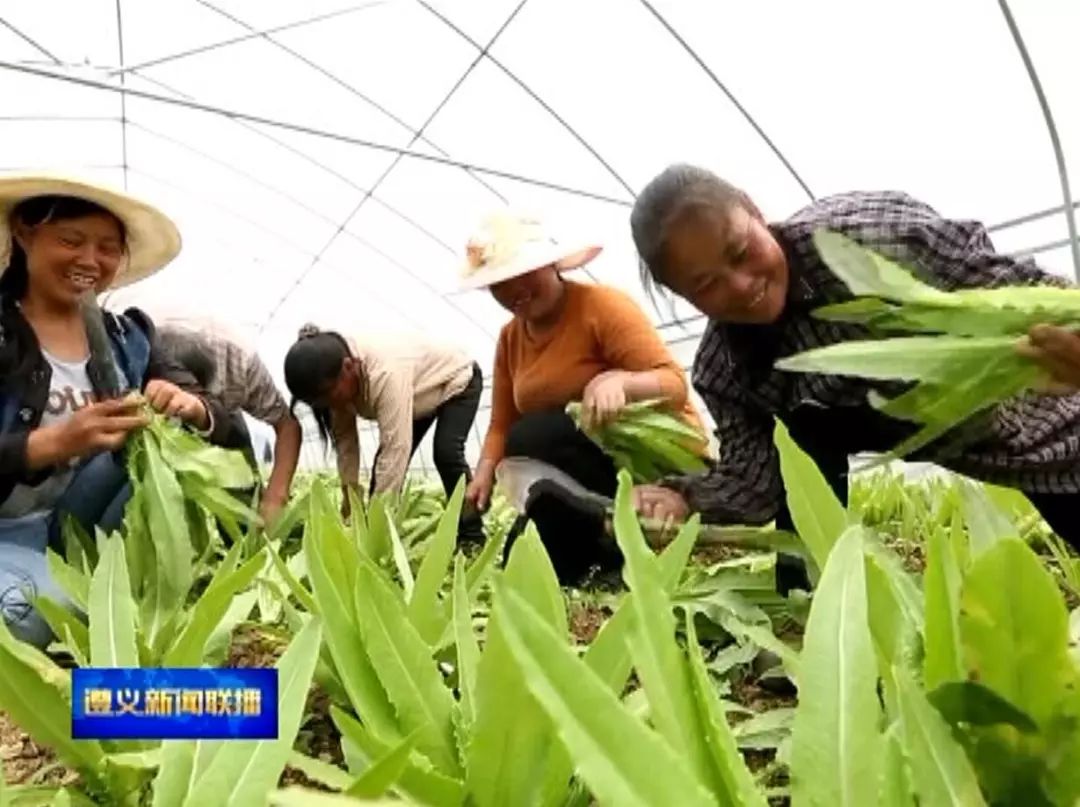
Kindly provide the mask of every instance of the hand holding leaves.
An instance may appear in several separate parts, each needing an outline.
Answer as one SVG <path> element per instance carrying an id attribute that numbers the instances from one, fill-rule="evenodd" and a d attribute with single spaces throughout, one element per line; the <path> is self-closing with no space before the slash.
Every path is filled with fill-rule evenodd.
<path id="1" fill-rule="evenodd" d="M 1018 348 L 1019 352 L 1041 365 L 1051 375 L 1051 383 L 1043 388 L 1046 392 L 1057 394 L 1067 394 L 1075 392 L 1080 388 L 1080 333 L 1059 326 L 1047 325 L 1036 325 L 1030 330 L 1028 338 Z"/>

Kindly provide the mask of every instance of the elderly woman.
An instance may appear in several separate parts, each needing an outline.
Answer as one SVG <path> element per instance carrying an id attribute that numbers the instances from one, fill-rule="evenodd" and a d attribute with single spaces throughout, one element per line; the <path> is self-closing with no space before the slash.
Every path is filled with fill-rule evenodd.
<path id="1" fill-rule="evenodd" d="M 333 438 L 343 490 L 358 486 L 360 456 L 357 417 L 376 421 L 380 440 L 370 480 L 370 493 L 400 493 L 405 480 L 410 459 L 429 430 L 434 426 L 433 459 L 448 497 L 463 476 L 467 482 L 472 478 L 464 454 L 465 443 L 474 421 L 482 388 L 481 368 L 460 350 L 415 339 L 384 340 L 377 344 L 369 340 L 348 338 L 334 331 L 322 331 L 310 323 L 302 328 L 297 342 L 288 351 L 283 369 L 294 405 L 300 400 L 312 408 L 323 440 Z M 462 514 L 458 536 L 465 542 L 483 542 L 482 524 L 479 514 L 468 507 Z M 348 495 L 343 500 L 343 515 L 349 515 Z"/>
<path id="2" fill-rule="evenodd" d="M 926 204 L 900 192 L 851 192 L 818 200 L 784 221 L 769 223 L 746 194 L 704 169 L 675 164 L 653 179 L 638 197 L 630 221 L 646 284 L 660 284 L 691 303 L 710 320 L 695 360 L 694 380 L 717 424 L 722 458 L 708 474 L 666 480 L 634 491 L 640 511 L 649 516 L 682 518 L 694 510 L 710 522 L 763 523 L 775 518 L 780 526 L 791 527 L 773 436 L 773 416 L 785 421 L 794 439 L 813 457 L 837 494 L 846 501 L 849 454 L 888 450 L 916 427 L 878 413 L 866 400 L 874 384 L 859 379 L 816 374 L 792 375 L 774 369 L 775 359 L 816 347 L 868 336 L 862 327 L 822 321 L 811 315 L 818 306 L 851 298 L 850 290 L 821 261 L 811 237 L 818 228 L 830 229 L 915 268 L 931 283 L 946 290 L 1021 285 L 1062 285 L 1062 281 L 1031 263 L 996 253 L 983 226 L 974 221 L 946 219 Z M 1061 537 L 1080 548 L 1080 395 L 1060 397 L 1029 395 L 996 406 L 978 433 L 958 452 L 941 440 L 916 456 L 975 478 L 1022 490 Z M 1042 328 L 1034 331 L 1035 348 L 1048 363 L 1062 350 Z M 1070 377 L 1064 363 L 1058 375 Z"/>
<path id="3" fill-rule="evenodd" d="M 591 422 L 605 422 L 630 401 L 661 399 L 704 434 L 703 425 L 688 400 L 688 386 L 683 372 L 640 307 L 625 294 L 613 288 L 568 281 L 562 273 L 584 266 L 602 250 L 598 245 L 563 247 L 553 242 L 539 221 L 510 211 L 490 216 L 467 246 L 468 262 L 462 284 L 467 289 L 487 288 L 497 302 L 514 316 L 499 335 L 494 363 L 492 416 L 474 479 L 466 495 L 482 510 L 488 505 L 498 463 L 505 457 L 525 457 L 545 462 L 565 472 L 590 491 L 610 498 L 616 491 L 616 470 L 612 460 L 584 435 L 564 411 L 568 402 L 582 401 L 584 417 Z M 605 548 L 603 524 L 592 514 L 576 509 L 572 496 L 542 495 L 530 505 L 525 515 L 535 523 L 558 574 L 566 581 L 575 580 L 595 565 L 608 568 L 618 564 L 618 555 Z"/>
<path id="4" fill-rule="evenodd" d="M 124 394 L 141 390 L 154 409 L 181 419 L 217 443 L 228 442 L 228 420 L 221 406 L 195 393 L 199 388 L 191 376 L 160 357 L 150 320 L 133 308 L 121 315 L 101 314 L 92 298 L 110 287 L 132 283 L 160 269 L 178 253 L 181 241 L 173 223 L 159 211 L 122 193 L 79 182 L 47 177 L 6 177 L 0 180 L 0 592 L 0 610 L 9 629 L 19 638 L 42 647 L 51 639 L 51 631 L 27 599 L 42 594 L 71 607 L 47 572 L 45 549 L 59 538 L 60 518 L 69 513 L 92 533 L 96 526 L 108 531 L 119 528 L 130 488 L 122 461 L 115 454 L 132 431 L 145 424 L 137 402 Z"/>

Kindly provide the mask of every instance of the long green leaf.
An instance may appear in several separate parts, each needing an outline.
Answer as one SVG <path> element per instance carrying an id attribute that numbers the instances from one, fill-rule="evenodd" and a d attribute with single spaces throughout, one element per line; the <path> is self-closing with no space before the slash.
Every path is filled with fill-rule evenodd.
<path id="1" fill-rule="evenodd" d="M 393 786 L 394 789 L 415 803 L 432 807 L 457 807 L 464 803 L 465 793 L 461 781 L 448 777 L 436 772 L 426 765 L 422 766 L 410 760 Z M 348 753 L 350 745 L 360 751 L 369 766 L 386 757 L 393 751 L 394 746 L 382 742 L 353 718 L 335 706 L 331 706 L 331 716 L 343 737 L 343 745 Z"/>
<path id="2" fill-rule="evenodd" d="M 34 606 L 47 623 L 55 635 L 67 644 L 70 652 L 85 659 L 89 659 L 90 651 L 89 631 L 87 625 L 68 609 L 45 596 L 38 596 L 34 601 Z"/>
<path id="3" fill-rule="evenodd" d="M 963 504 L 963 511 L 969 534 L 971 557 L 974 559 L 1003 539 L 1020 537 L 1018 530 L 1006 514 L 1001 511 L 979 483 L 968 480 L 959 480 L 959 488 Z"/>
<path id="4" fill-rule="evenodd" d="M 371 764 L 366 771 L 344 791 L 348 795 L 366 800 L 383 796 L 400 778 L 409 764 L 409 755 L 419 737 L 421 730 L 417 729 L 404 738 L 401 742 L 388 753 Z"/>
<path id="5" fill-rule="evenodd" d="M 797 532 L 809 548 L 818 570 L 823 568 L 834 544 L 849 525 L 849 520 L 845 509 L 814 462 L 793 440 L 783 422 L 777 419 L 774 434 L 774 440 L 779 453 L 781 470 L 786 492 L 787 503 Z"/>
<path id="6" fill-rule="evenodd" d="M 180 475 L 194 477 L 206 485 L 222 488 L 245 490 L 255 483 L 253 471 L 240 451 L 226 449 L 209 444 L 202 438 L 160 416 L 154 415 L 148 428 L 155 436 L 164 461 Z"/>
<path id="7" fill-rule="evenodd" d="M 799 704 L 793 728 L 791 756 L 792 797 L 800 803 L 827 805 L 872 805 L 877 796 L 880 744 L 876 662 L 868 620 L 862 527 L 850 527 L 830 553 L 810 611 L 799 668 Z"/>
<path id="8" fill-rule="evenodd" d="M 467 598 L 470 605 L 475 603 L 484 584 L 488 578 L 501 554 L 502 549 L 505 543 L 506 533 L 501 533 L 490 538 L 485 544 L 481 551 L 467 568 L 465 576 Z M 441 629 L 440 636 L 437 646 L 440 649 L 447 647 L 454 641 L 454 629 L 452 608 L 448 613 L 444 608 L 444 614 L 441 622 L 445 623 Z"/>
<path id="9" fill-rule="evenodd" d="M 899 720 L 891 725 L 884 735 L 884 751 L 881 790 L 878 804 L 882 807 L 915 807 L 914 795 L 912 791 L 906 758 L 900 736 L 900 724 Z"/>
<path id="10" fill-rule="evenodd" d="M 968 807 L 985 804 L 975 773 L 963 749 L 952 736 L 950 728 L 930 703 L 921 689 L 903 668 L 894 668 L 892 672 L 896 684 L 905 748 L 912 770 L 912 784 L 922 803 L 937 805 L 962 805 Z"/>
<path id="11" fill-rule="evenodd" d="M 282 559 L 274 543 L 268 540 L 265 545 L 275 569 L 302 607 L 313 615 L 318 615 L 318 607 L 310 591 L 302 585 L 290 568 Z"/>
<path id="12" fill-rule="evenodd" d="M 207 769 L 223 747 L 223 742 L 182 741 L 172 740 L 162 742 L 161 763 L 152 787 L 153 793 L 153 807 L 182 807 L 192 787 Z"/>
<path id="13" fill-rule="evenodd" d="M 563 794 L 572 772 L 568 759 L 560 758 L 562 752 L 549 718 L 525 689 L 521 673 L 514 663 L 502 626 L 503 617 L 498 608 L 493 608 L 488 624 L 486 641 L 477 671 L 475 711 L 476 716 L 471 740 L 467 747 L 467 790 L 477 807 L 494 807 L 507 804 L 545 804 L 546 783 L 565 775 L 561 790 Z M 526 599 L 562 637 L 568 634 L 565 605 L 555 572 L 531 522 L 512 548 L 505 571 L 496 588 L 507 586 Z M 545 775 L 550 778 L 540 783 Z"/>
<path id="14" fill-rule="evenodd" d="M 166 655 L 164 665 L 171 667 L 193 667 L 202 665 L 208 640 L 226 614 L 236 595 L 250 584 L 267 563 L 267 556 L 262 550 L 238 569 L 222 577 L 216 575 L 209 586 L 192 608 L 187 624 Z"/>
<path id="15" fill-rule="evenodd" d="M 321 641 L 321 625 L 314 617 L 292 641 L 276 666 L 279 672 L 278 711 L 278 738 L 273 740 L 237 741 L 225 745 L 195 783 L 184 803 L 191 807 L 208 807 L 232 805 L 262 804 L 275 786 L 288 759 L 299 728 Z"/>
<path id="16" fill-rule="evenodd" d="M 886 667 L 896 664 L 916 665 L 924 634 L 924 610 L 922 594 L 911 575 L 904 568 L 897 554 L 875 539 L 868 537 L 864 544 L 866 555 L 866 583 L 869 625 L 875 646 Z"/>
<path id="17" fill-rule="evenodd" d="M 957 364 L 994 366 L 1005 357 L 1011 360 L 1015 355 L 1017 338 L 1012 336 L 996 337 L 909 336 L 886 339 L 855 340 L 835 343 L 824 347 L 814 348 L 776 362 L 775 366 L 783 371 L 849 376 L 878 380 L 926 381 L 940 384 L 959 383 L 954 371 Z"/>
<path id="18" fill-rule="evenodd" d="M 93 666 L 106 668 L 139 667 L 138 653 L 135 640 L 136 630 L 135 605 L 131 595 L 123 539 L 117 534 L 107 539 L 104 552 L 91 579 L 89 612 L 90 659 Z"/>
<path id="19" fill-rule="evenodd" d="M 1068 656 L 1068 615 L 1055 582 L 1031 548 L 1017 538 L 1007 538 L 997 542 L 973 563 L 964 581 L 961 598 L 960 629 L 967 678 L 985 685 L 1028 714 L 1041 726 L 1046 725 L 1058 705 L 1077 684 L 1077 673 Z"/>
<path id="20" fill-rule="evenodd" d="M 630 633 L 634 628 L 634 608 L 631 601 L 633 594 L 629 593 L 624 596 L 611 618 L 602 625 L 598 634 L 586 650 L 583 657 L 586 664 L 604 680 L 608 682 L 613 691 L 620 694 L 631 673 L 633 661 L 628 640 Z M 669 595 L 673 592 L 691 554 L 700 530 L 700 516 L 696 514 L 683 524 L 674 540 L 663 550 L 658 559 L 662 586 Z"/>
<path id="21" fill-rule="evenodd" d="M 413 593 L 408 605 L 408 616 L 426 643 L 433 644 L 440 638 L 445 621 L 443 609 L 439 597 L 439 592 L 449 567 L 456 545 L 458 527 L 465 487 L 463 478 L 455 489 L 439 522 L 435 535 L 419 568 Z"/>
<path id="22" fill-rule="evenodd" d="M 514 659 L 522 672 L 527 687 L 553 721 L 579 772 L 601 803 L 624 805 L 715 805 L 715 801 L 682 754 L 624 709 L 616 694 L 572 652 L 565 641 L 524 598 L 500 587 L 494 595 L 504 619 L 503 631 Z"/>
<path id="23" fill-rule="evenodd" d="M 356 598 L 356 608 L 360 629 L 368 655 L 381 682 L 396 710 L 401 728 L 404 732 L 418 731 L 417 746 L 439 770 L 453 777 L 461 772 L 455 746 L 451 717 L 454 702 L 431 655 L 430 648 L 409 621 L 400 602 L 391 587 L 376 570 L 365 563 L 360 566 Z"/>
<path id="24" fill-rule="evenodd" d="M 922 282 L 911 272 L 883 256 L 867 248 L 845 235 L 824 229 L 817 229 L 813 235 L 814 245 L 832 272 L 843 281 L 855 296 L 871 295 L 901 302 L 922 302 L 946 305 L 950 299 L 950 295 Z"/>
<path id="25" fill-rule="evenodd" d="M 71 601 L 85 613 L 88 609 L 90 580 L 89 576 L 84 574 L 70 565 L 51 548 L 46 548 L 46 561 L 50 577 L 56 582 Z"/>
<path id="26" fill-rule="evenodd" d="M 924 682 L 927 689 L 935 689 L 945 682 L 962 680 L 964 676 L 959 625 L 961 577 L 947 527 L 937 526 L 930 530 L 927 543 L 927 564 L 924 578 L 926 623 L 925 644 Z"/>
<path id="27" fill-rule="evenodd" d="M 208 665 L 218 667 L 225 666 L 233 635 L 238 626 L 249 619 L 256 604 L 257 592 L 253 590 L 249 590 L 235 597 L 205 643 L 203 651 L 203 657 Z"/>
<path id="28" fill-rule="evenodd" d="M 100 743 L 92 740 L 72 740 L 71 735 L 71 696 L 69 679 L 43 653 L 13 637 L 6 625 L 0 622 L 0 708 L 38 743 L 53 750 L 59 759 L 79 771 L 87 778 L 101 784 L 105 755 Z"/>
<path id="29" fill-rule="evenodd" d="M 463 557 L 459 554 L 455 560 L 453 583 L 453 611 L 454 633 L 457 662 L 457 674 L 461 709 L 466 724 L 470 726 L 475 718 L 476 680 L 480 656 L 480 651 L 472 625 L 471 608 L 466 588 Z"/>
<path id="30" fill-rule="evenodd" d="M 56 786 L 40 785 L 16 785 L 9 788 L 10 796 L 6 807 L 40 807 L 47 804 L 51 806 L 51 799 L 55 799 L 62 790 L 66 794 L 70 804 L 76 807 L 97 807 L 97 803 L 79 791 L 71 791 Z"/>
<path id="31" fill-rule="evenodd" d="M 702 735 L 688 666 L 675 638 L 675 623 L 670 599 L 664 590 L 657 559 L 648 547 L 633 509 L 631 479 L 627 473 L 621 471 L 616 495 L 614 519 L 616 539 L 625 559 L 624 575 L 631 590 L 635 627 L 630 636 L 630 644 L 636 670 L 648 698 L 652 722 L 674 750 L 686 759 L 697 778 L 715 791 L 720 788 L 705 739 Z"/>
<path id="32" fill-rule="evenodd" d="M 686 629 L 691 683 L 699 718 L 702 724 L 704 737 L 711 756 L 716 778 L 722 783 L 722 790 L 714 794 L 721 803 L 741 807 L 766 807 L 767 802 L 762 792 L 758 788 L 737 746 L 715 687 L 705 664 L 692 616 L 686 618 Z"/>
<path id="33" fill-rule="evenodd" d="M 273 807 L 348 807 L 362 804 L 377 807 L 385 805 L 397 805 L 408 804 L 396 799 L 384 799 L 380 798 L 360 800 L 343 794 L 321 792 L 294 786 L 270 793 L 267 804 Z"/>
<path id="34" fill-rule="evenodd" d="M 154 439 L 148 437 L 143 442 L 145 448 L 146 470 L 141 486 L 145 499 L 149 533 L 153 541 L 155 562 L 152 585 L 152 599 L 148 604 L 147 618 L 142 621 L 151 644 L 155 643 L 160 630 L 179 610 L 192 584 L 192 548 L 184 504 L 184 494 L 176 477 L 164 462 Z"/>
<path id="35" fill-rule="evenodd" d="M 368 526 L 364 538 L 364 543 L 361 547 L 369 557 L 380 563 L 392 553 L 392 541 L 390 536 L 391 520 L 387 510 L 385 496 L 376 496 L 371 499 L 367 512 Z"/>
<path id="36" fill-rule="evenodd" d="M 501 534 L 488 539 L 480 553 L 468 567 L 466 575 L 466 586 L 471 601 L 475 600 L 477 592 L 494 566 L 502 551 L 506 536 Z"/>
<path id="37" fill-rule="evenodd" d="M 410 601 L 415 585 L 415 580 L 404 545 L 393 520 L 388 518 L 386 524 L 387 533 L 390 543 L 390 551 L 394 566 L 401 580 L 403 593 L 405 601 Z"/>
<path id="38" fill-rule="evenodd" d="M 355 616 L 355 595 L 359 560 L 357 551 L 343 533 L 321 484 L 313 486 L 310 499 L 311 511 L 305 530 L 303 545 L 314 597 L 325 626 L 325 635 L 332 659 L 353 707 L 380 739 L 386 742 L 394 742 L 401 738 L 394 710 L 364 648 Z"/>

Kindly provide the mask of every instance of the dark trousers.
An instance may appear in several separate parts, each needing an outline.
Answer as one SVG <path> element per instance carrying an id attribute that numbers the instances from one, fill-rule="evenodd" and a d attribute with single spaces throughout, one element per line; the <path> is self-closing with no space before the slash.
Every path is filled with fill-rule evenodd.
<path id="1" fill-rule="evenodd" d="M 869 407 L 838 407 L 826 408 L 804 405 L 781 417 L 795 442 L 812 457 L 833 490 L 842 501 L 847 504 L 848 456 L 862 452 L 886 452 L 914 431 L 912 425 L 883 415 Z M 1028 492 L 1027 496 L 1053 530 L 1075 549 L 1080 551 L 1080 494 L 1042 494 Z M 793 529 L 786 503 L 777 517 L 777 528 Z"/>
<path id="2" fill-rule="evenodd" d="M 617 486 L 617 474 L 614 462 L 580 431 L 561 408 L 524 415 L 515 422 L 508 433 L 505 452 L 507 457 L 526 457 L 548 463 L 568 474 L 588 489 L 603 496 L 614 498 Z M 603 521 L 555 496 L 540 496 L 528 506 L 527 510 L 514 526 L 507 542 L 506 553 L 529 519 L 533 521 L 561 582 L 569 584 L 577 581 L 595 565 L 605 569 L 618 568 L 622 557 L 605 534 Z"/>
<path id="3" fill-rule="evenodd" d="M 441 405 L 431 414 L 414 420 L 413 426 L 412 449 L 413 454 L 434 424 L 433 449 L 433 461 L 447 496 L 451 495 L 460 479 L 464 477 L 467 484 L 472 478 L 470 469 L 465 457 L 465 444 L 477 413 L 483 384 L 482 373 L 478 364 L 474 364 L 472 377 L 464 390 Z M 462 541 L 483 541 L 484 537 L 480 513 L 463 510 L 460 521 L 459 536 Z M 375 491 L 376 477 L 373 465 L 369 491 Z"/>

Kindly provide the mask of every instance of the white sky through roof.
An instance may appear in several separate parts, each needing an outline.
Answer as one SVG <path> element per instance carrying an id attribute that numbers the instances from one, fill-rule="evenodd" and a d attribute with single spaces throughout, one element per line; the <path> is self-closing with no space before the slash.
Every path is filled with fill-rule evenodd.
<path id="1" fill-rule="evenodd" d="M 414 331 L 463 347 L 489 371 L 497 332 L 508 316 L 483 293 L 458 294 L 455 274 L 470 230 L 488 211 L 508 202 L 543 213 L 563 239 L 594 239 L 606 247 L 590 274 L 635 295 L 661 326 L 671 312 L 652 308 L 641 293 L 627 221 L 633 193 L 669 162 L 700 162 L 748 190 L 768 217 L 786 217 L 815 196 L 855 189 L 896 188 L 916 195 L 950 216 L 980 219 L 990 227 L 1057 208 L 1031 221 L 993 230 L 999 250 L 1036 253 L 1040 265 L 1064 276 L 1074 275 L 1058 170 L 1038 101 L 998 4 L 977 0 L 886 2 L 882 0 L 526 0 L 306 0 L 37 0 L 0 5 L 0 172 L 33 169 L 67 170 L 122 186 L 162 207 L 181 227 L 185 250 L 164 272 L 110 297 L 111 307 L 138 304 L 156 316 L 199 316 L 223 320 L 252 340 L 280 382 L 282 355 L 306 320 L 356 333 Z M 1073 0 L 1013 0 L 1012 10 L 1052 109 L 1068 168 L 1080 160 L 1080 47 L 1080 4 Z M 32 70 L 178 99 L 290 125 L 272 126 L 25 72 Z M 680 359 L 689 364 L 702 322 L 662 327 Z M 474 171 L 359 144 L 379 144 L 474 166 Z M 304 464 L 319 464 L 322 454 L 310 433 Z M 365 438 L 365 461 L 373 457 L 374 437 Z M 431 466 L 426 448 L 416 463 Z"/>

